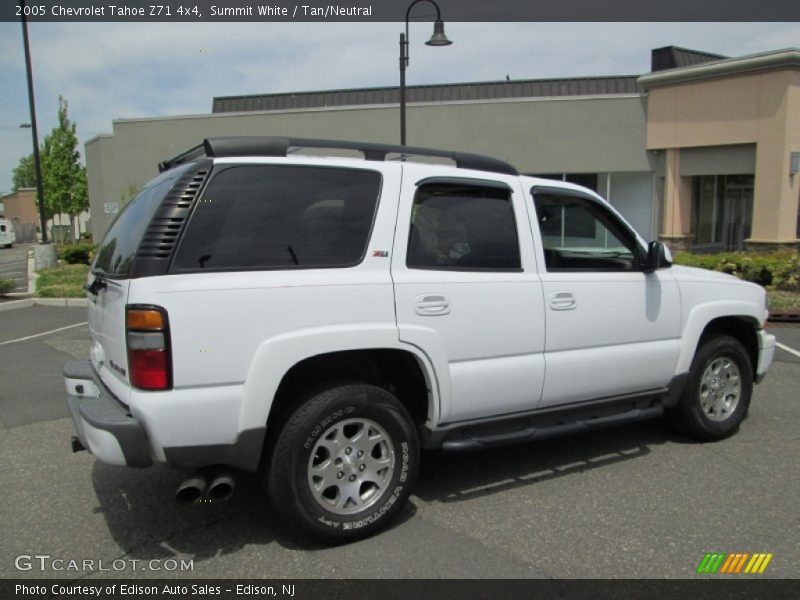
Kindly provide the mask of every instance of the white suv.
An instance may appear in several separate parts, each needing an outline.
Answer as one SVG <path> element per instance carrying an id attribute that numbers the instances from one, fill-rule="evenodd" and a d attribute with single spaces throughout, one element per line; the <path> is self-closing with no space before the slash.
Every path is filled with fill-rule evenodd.
<path id="1" fill-rule="evenodd" d="M 412 492 L 422 448 L 473 449 L 589 430 L 667 414 L 684 432 L 705 441 L 734 434 L 748 411 L 753 384 L 764 376 L 773 358 L 775 338 L 765 332 L 765 290 L 722 273 L 672 266 L 667 249 L 659 242 L 646 243 L 605 200 L 580 186 L 519 175 L 511 165 L 489 157 L 416 148 L 288 138 L 214 138 L 161 165 L 162 172 L 120 214 L 100 246 L 87 284 L 92 346 L 90 359 L 65 366 L 68 402 L 78 435 L 72 444 L 109 463 L 140 467 L 162 462 L 191 474 L 178 491 L 179 500 L 224 499 L 234 491 L 233 469 L 258 473 L 274 508 L 288 522 L 318 539 L 343 540 L 366 536 L 386 524 Z M 365 158 L 302 156 L 301 148 L 359 151 Z M 455 166 L 408 161 L 411 155 L 451 160 Z"/>

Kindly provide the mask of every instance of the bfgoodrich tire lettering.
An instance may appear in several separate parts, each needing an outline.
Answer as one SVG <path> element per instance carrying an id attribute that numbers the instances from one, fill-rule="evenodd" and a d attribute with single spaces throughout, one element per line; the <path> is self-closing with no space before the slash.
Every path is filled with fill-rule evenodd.
<path id="1" fill-rule="evenodd" d="M 703 340 L 693 360 L 688 381 L 678 405 L 671 412 L 670 417 L 674 425 L 683 432 L 701 441 L 711 441 L 725 438 L 736 432 L 747 413 L 753 388 L 753 371 L 749 356 L 740 342 L 731 336 L 719 335 Z"/>
<path id="2" fill-rule="evenodd" d="M 312 537 L 326 541 L 344 541 L 366 537 L 383 528 L 406 502 L 416 479 L 419 455 L 416 431 L 406 409 L 393 395 L 378 387 L 364 384 L 337 385 L 308 397 L 287 420 L 275 443 L 264 482 L 274 508 L 286 520 L 300 528 Z"/>

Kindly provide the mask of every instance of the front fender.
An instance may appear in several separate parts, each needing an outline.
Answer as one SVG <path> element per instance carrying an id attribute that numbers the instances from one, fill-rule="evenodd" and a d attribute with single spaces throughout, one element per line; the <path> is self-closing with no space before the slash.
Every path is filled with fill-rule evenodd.
<path id="1" fill-rule="evenodd" d="M 704 330 L 711 321 L 724 317 L 733 317 L 751 321 L 755 324 L 761 323 L 764 317 L 763 309 L 750 302 L 731 300 L 720 300 L 701 304 L 693 307 L 687 316 L 681 338 L 681 348 L 675 374 L 681 374 L 689 371 L 701 337 Z"/>

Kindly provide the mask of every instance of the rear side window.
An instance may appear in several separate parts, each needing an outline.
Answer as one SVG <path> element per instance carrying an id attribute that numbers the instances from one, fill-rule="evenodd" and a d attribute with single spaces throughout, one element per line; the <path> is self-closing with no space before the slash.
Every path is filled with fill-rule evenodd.
<path id="1" fill-rule="evenodd" d="M 101 269 L 107 274 L 113 277 L 124 277 L 129 276 L 132 262 L 143 236 L 162 201 L 172 188 L 178 178 L 192 167 L 193 162 L 162 173 L 145 186 L 140 193 L 125 206 L 112 224 L 97 252 L 97 257 L 92 269 Z"/>
<path id="2" fill-rule="evenodd" d="M 217 270 L 302 268 L 355 266 L 364 258 L 380 192 L 381 178 L 379 173 L 364 170 L 312 167 L 261 165 L 230 167 L 220 172 L 210 181 L 191 218 L 175 259 L 174 268 L 178 270 L 212 269 Z"/>
<path id="3" fill-rule="evenodd" d="M 446 184 L 431 184 L 420 187 L 414 199 L 406 265 L 411 268 L 453 270 L 515 270 L 521 267 L 519 247 L 510 191 L 504 188 Z"/>

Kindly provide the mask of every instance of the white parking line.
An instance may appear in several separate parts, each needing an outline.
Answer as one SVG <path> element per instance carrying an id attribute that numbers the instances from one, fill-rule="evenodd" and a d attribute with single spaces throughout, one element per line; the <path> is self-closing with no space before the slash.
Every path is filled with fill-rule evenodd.
<path id="1" fill-rule="evenodd" d="M 776 342 L 776 346 L 781 349 L 799 358 L 800 358 L 800 351 L 794 349 L 778 342 Z"/>
<path id="2" fill-rule="evenodd" d="M 40 333 L 16 339 L 3 342 L 0 342 L 0 346 L 25 341 L 36 338 L 45 336 L 62 331 L 73 328 L 89 324 L 86 322 L 82 322 L 75 324 Z"/>

